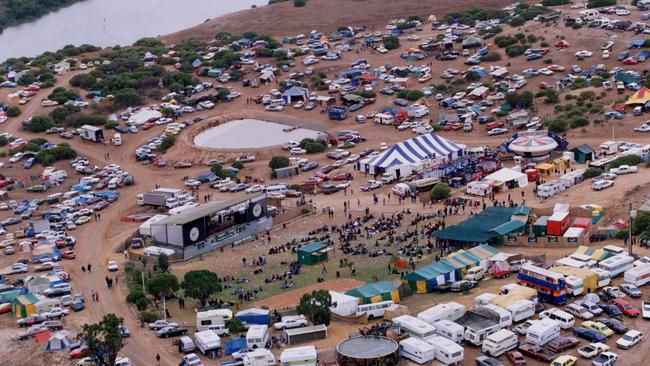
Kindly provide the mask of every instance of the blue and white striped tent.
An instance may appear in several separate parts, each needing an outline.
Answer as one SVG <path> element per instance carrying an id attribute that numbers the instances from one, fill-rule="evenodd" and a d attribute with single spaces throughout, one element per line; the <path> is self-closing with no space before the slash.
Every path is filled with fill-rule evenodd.
<path id="1" fill-rule="evenodd" d="M 439 136 L 432 132 L 431 133 L 414 137 L 394 145 L 390 148 L 377 156 L 365 160 L 360 163 L 360 168 L 365 171 L 372 174 L 381 174 L 399 169 L 401 176 L 410 175 L 415 167 L 419 165 L 438 158 L 447 158 L 450 162 L 463 155 L 465 147 Z"/>

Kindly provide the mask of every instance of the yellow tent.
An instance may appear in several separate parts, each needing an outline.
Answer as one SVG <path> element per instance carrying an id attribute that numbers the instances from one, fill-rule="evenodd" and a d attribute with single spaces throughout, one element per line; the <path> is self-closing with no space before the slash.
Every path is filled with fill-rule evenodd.
<path id="1" fill-rule="evenodd" d="M 650 90 L 646 87 L 642 87 L 636 92 L 632 95 L 629 98 L 625 103 L 625 105 L 643 105 L 647 102 L 650 101 Z"/>

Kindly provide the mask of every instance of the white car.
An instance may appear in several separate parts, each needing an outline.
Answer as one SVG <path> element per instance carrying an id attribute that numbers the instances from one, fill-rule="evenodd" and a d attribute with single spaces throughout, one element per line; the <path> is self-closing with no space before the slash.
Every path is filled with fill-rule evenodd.
<path id="1" fill-rule="evenodd" d="M 638 170 L 636 166 L 623 165 L 619 166 L 620 167 L 610 169 L 610 172 L 619 175 L 623 174 L 636 173 Z"/>
<path id="2" fill-rule="evenodd" d="M 643 335 L 640 331 L 636 330 L 630 330 L 625 333 L 622 337 L 617 340 L 616 344 L 619 348 L 628 349 L 635 345 L 641 341 L 643 337 Z"/>
<path id="3" fill-rule="evenodd" d="M 131 366 L 132 364 L 129 358 L 127 357 L 117 357 L 115 361 L 115 366 Z"/>
<path id="4" fill-rule="evenodd" d="M 41 102 L 41 106 L 44 107 L 57 106 L 59 103 L 55 101 L 51 100 L 44 100 Z"/>
<path id="5" fill-rule="evenodd" d="M 248 193 L 254 193 L 261 192 L 264 188 L 264 186 L 260 185 L 253 185 L 246 189 L 245 188 L 245 192 Z"/>
<path id="6" fill-rule="evenodd" d="M 614 42 L 613 41 L 609 41 L 607 42 L 601 46 L 601 49 L 604 50 L 612 50 L 610 49 L 614 46 Z"/>
<path id="7" fill-rule="evenodd" d="M 508 129 L 506 128 L 494 128 L 487 132 L 489 136 L 494 136 L 504 134 L 508 132 Z"/>
<path id="8" fill-rule="evenodd" d="M 187 366 L 203 366 L 203 365 L 199 357 L 194 353 L 190 353 L 182 357 L 183 364 Z"/>
<path id="9" fill-rule="evenodd" d="M 307 320 L 304 315 L 299 315 L 295 316 L 286 316 L 282 317 L 281 321 L 274 324 L 273 327 L 277 330 L 281 330 L 307 326 L 309 324 Z"/>
<path id="10" fill-rule="evenodd" d="M 111 260 L 111 261 L 108 262 L 107 267 L 109 272 L 118 271 L 118 266 L 116 262 Z"/>
<path id="11" fill-rule="evenodd" d="M 591 343 L 578 349 L 578 354 L 583 357 L 589 359 L 594 357 L 600 354 L 600 353 L 608 351 L 610 348 L 609 346 L 603 343 L 599 342 Z"/>
<path id="12" fill-rule="evenodd" d="M 292 147 L 290 151 L 291 155 L 303 155 L 307 153 L 308 152 L 304 149 L 297 147 L 293 148 Z"/>
<path id="13" fill-rule="evenodd" d="M 281 111 L 285 108 L 283 106 L 279 105 L 269 105 L 265 107 L 265 111 Z"/>
<path id="14" fill-rule="evenodd" d="M 350 181 L 345 180 L 347 181 L 341 181 L 336 187 L 340 189 L 345 189 L 349 187 L 351 183 L 350 182 Z"/>
<path id="15" fill-rule="evenodd" d="M 579 58 L 585 58 L 593 56 L 593 52 L 586 50 L 582 50 L 575 53 L 575 56 Z"/>
<path id="16" fill-rule="evenodd" d="M 610 187 L 614 185 L 614 181 L 605 179 L 606 180 L 600 180 L 596 182 L 594 182 L 591 186 L 592 189 L 598 191 L 598 190 L 602 190 Z"/>
<path id="17" fill-rule="evenodd" d="M 166 327 L 179 327 L 178 323 L 171 323 L 165 320 L 158 320 L 156 321 L 148 324 L 148 328 L 154 330 L 159 330 Z"/>
<path id="18" fill-rule="evenodd" d="M 650 125 L 646 124 L 644 124 L 638 127 L 635 127 L 634 130 L 636 132 L 650 132 Z"/>
<path id="19" fill-rule="evenodd" d="M 382 182 L 374 180 L 368 180 L 368 182 L 360 186 L 360 189 L 363 191 L 368 191 L 380 188 L 381 186 L 382 188 Z"/>
<path id="20" fill-rule="evenodd" d="M 650 302 L 646 301 L 642 301 L 641 307 L 642 313 L 642 318 L 647 320 L 650 319 Z"/>
<path id="21" fill-rule="evenodd" d="M 627 16 L 631 14 L 631 12 L 626 9 L 617 9 L 616 11 L 616 15 L 621 16 Z"/>
<path id="22" fill-rule="evenodd" d="M 292 106 L 296 109 L 298 109 L 303 108 L 304 104 L 304 102 L 302 101 L 300 101 L 296 103 Z"/>
<path id="23" fill-rule="evenodd" d="M 50 311 L 41 313 L 40 315 L 44 316 L 50 319 L 55 318 L 61 318 L 69 314 L 69 310 L 68 309 L 64 309 L 60 307 L 53 307 Z"/>

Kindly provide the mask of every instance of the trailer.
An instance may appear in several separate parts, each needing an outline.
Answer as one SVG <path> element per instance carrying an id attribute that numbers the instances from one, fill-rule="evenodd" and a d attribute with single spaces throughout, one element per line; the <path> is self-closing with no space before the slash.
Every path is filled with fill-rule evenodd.
<path id="1" fill-rule="evenodd" d="M 440 304 L 436 305 L 417 314 L 417 318 L 426 322 L 430 324 L 434 324 L 437 321 L 445 319 L 447 320 L 454 321 L 461 317 L 465 313 L 466 309 L 464 305 L 454 302 L 450 302 L 448 303 Z"/>
<path id="2" fill-rule="evenodd" d="M 136 195 L 136 203 L 141 206 L 143 205 L 160 206 L 167 206 L 168 200 L 177 197 L 183 193 L 182 189 L 164 188 L 159 188 L 148 192 L 142 193 Z"/>
<path id="3" fill-rule="evenodd" d="M 280 365 L 285 366 L 318 366 L 318 357 L 317 352 L 314 345 L 300 347 L 290 348 L 283 350 L 280 356 Z"/>
<path id="4" fill-rule="evenodd" d="M 455 321 L 458 324 L 465 328 L 465 333 L 464 337 L 467 342 L 477 346 L 481 346 L 484 340 L 491 334 L 496 332 L 501 329 L 498 320 L 498 315 L 488 309 L 478 309 L 474 311 L 467 311 L 462 317 Z"/>
<path id="5" fill-rule="evenodd" d="M 327 338 L 327 327 L 322 324 L 313 326 L 288 329 L 284 329 L 283 334 L 284 338 L 288 344 L 292 345 L 312 341 L 319 340 Z"/>
<path id="6" fill-rule="evenodd" d="M 212 359 L 220 356 L 221 345 L 220 338 L 214 331 L 210 330 L 206 330 L 204 331 L 196 332 L 194 335 L 196 348 L 209 358 Z"/>
<path id="7" fill-rule="evenodd" d="M 646 284 L 650 281 L 650 265 L 646 264 L 634 267 L 624 272 L 624 282 L 632 284 L 635 286 L 639 287 Z"/>
<path id="8" fill-rule="evenodd" d="M 80 137 L 86 140 L 97 142 L 102 141 L 104 138 L 102 129 L 94 126 L 88 125 L 84 125 L 79 128 L 80 136 Z"/>

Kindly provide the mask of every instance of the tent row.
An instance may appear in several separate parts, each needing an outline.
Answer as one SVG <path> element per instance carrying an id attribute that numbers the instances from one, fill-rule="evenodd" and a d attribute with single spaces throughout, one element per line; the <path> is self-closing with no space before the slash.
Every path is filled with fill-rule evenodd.
<path id="1" fill-rule="evenodd" d="M 412 291 L 418 293 L 433 292 L 436 287 L 455 282 L 461 280 L 469 269 L 477 266 L 486 267 L 489 263 L 489 258 L 500 252 L 489 245 L 480 245 L 467 250 L 459 250 L 440 260 L 424 267 L 415 270 L 404 277 L 404 280 Z"/>

